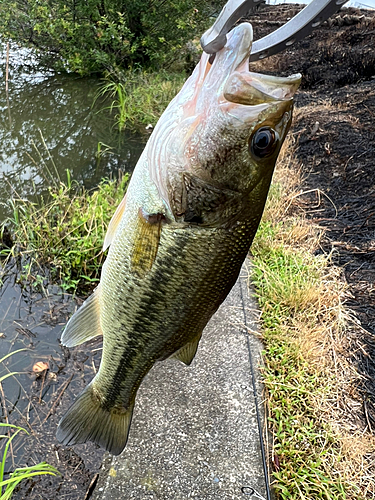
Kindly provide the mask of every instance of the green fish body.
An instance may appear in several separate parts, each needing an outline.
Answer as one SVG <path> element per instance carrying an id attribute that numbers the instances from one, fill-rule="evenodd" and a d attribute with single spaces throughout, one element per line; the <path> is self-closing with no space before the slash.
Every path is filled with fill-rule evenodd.
<path id="1" fill-rule="evenodd" d="M 255 235 L 263 210 L 277 156 L 290 125 L 292 113 L 292 97 L 299 84 L 300 76 L 277 78 L 248 72 L 248 62 L 252 40 L 252 26 L 244 22 L 231 32 L 226 45 L 210 64 L 208 55 L 204 54 L 193 74 L 160 119 L 134 171 L 126 196 L 111 221 L 104 245 L 110 246 L 98 288 L 72 317 L 63 333 L 62 342 L 70 348 L 98 335 L 103 334 L 103 354 L 99 371 L 93 380 L 78 397 L 60 422 L 57 437 L 63 443 L 69 445 L 92 441 L 115 454 L 120 454 L 126 444 L 137 391 L 142 380 L 154 363 L 172 356 L 189 365 L 194 357 L 204 328 L 233 286 Z"/>

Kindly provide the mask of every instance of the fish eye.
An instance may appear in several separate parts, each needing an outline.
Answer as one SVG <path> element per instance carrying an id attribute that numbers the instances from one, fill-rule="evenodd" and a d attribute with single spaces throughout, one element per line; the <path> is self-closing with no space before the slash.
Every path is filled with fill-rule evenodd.
<path id="1" fill-rule="evenodd" d="M 262 159 L 272 155 L 275 150 L 278 143 L 278 137 L 276 132 L 272 128 L 268 127 L 261 127 L 255 131 L 250 141 L 250 150 L 253 155 L 258 158 Z"/>

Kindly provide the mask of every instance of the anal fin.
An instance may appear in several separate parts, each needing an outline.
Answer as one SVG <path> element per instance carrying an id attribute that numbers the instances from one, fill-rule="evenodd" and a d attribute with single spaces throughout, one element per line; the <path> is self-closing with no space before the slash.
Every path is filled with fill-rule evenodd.
<path id="1" fill-rule="evenodd" d="M 102 331 L 100 321 L 100 310 L 99 297 L 101 288 L 99 283 L 99 285 L 94 292 L 81 306 L 73 315 L 68 322 L 61 338 L 61 343 L 68 347 L 79 345 L 97 336 L 102 335 Z"/>
<path id="2" fill-rule="evenodd" d="M 142 279 L 151 269 L 157 254 L 160 238 L 162 220 L 166 218 L 162 213 L 148 214 L 141 209 L 140 209 L 138 214 L 135 234 L 134 239 L 134 245 L 131 257 L 131 271 Z"/>
<path id="3" fill-rule="evenodd" d="M 120 454 L 126 446 L 131 422 L 134 404 L 126 410 L 115 408 L 109 409 L 105 409 L 96 395 L 95 395 L 92 382 L 78 397 L 61 420 L 60 420 L 56 436 L 58 440 L 65 445 L 72 445 L 84 443 L 88 441 L 92 441 L 108 451 L 116 455 Z"/>
<path id="4" fill-rule="evenodd" d="M 190 342 L 186 344 L 180 349 L 171 356 L 171 357 L 183 362 L 185 365 L 189 366 L 192 362 L 196 354 L 199 343 L 202 333 L 200 333 L 197 337 Z"/>

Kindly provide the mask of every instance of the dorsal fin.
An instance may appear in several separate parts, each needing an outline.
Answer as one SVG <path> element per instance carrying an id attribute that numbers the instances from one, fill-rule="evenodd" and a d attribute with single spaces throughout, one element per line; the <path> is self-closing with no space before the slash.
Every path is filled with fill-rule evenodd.
<path id="1" fill-rule="evenodd" d="M 112 242 L 118 226 L 124 212 L 126 204 L 126 198 L 127 194 L 126 193 L 123 199 L 122 199 L 110 221 L 104 241 L 102 250 L 103 252 L 109 247 Z"/>

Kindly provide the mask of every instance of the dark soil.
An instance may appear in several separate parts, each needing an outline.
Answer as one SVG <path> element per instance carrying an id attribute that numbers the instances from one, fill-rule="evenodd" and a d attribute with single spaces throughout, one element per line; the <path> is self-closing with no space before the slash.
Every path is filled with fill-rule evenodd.
<path id="1" fill-rule="evenodd" d="M 303 76 L 301 88 L 297 93 L 295 118 L 292 131 L 298 138 L 298 161 L 303 164 L 304 179 L 300 190 L 310 192 L 302 197 L 308 216 L 327 231 L 323 246 L 325 252 L 333 251 L 335 263 L 343 268 L 343 276 L 349 286 L 347 306 L 355 312 L 361 326 L 348 331 L 348 353 L 360 375 L 356 393 L 361 405 L 359 415 L 364 432 L 375 432 L 375 176 L 375 11 L 351 9 L 344 9 L 314 32 L 306 39 L 285 52 L 254 64 L 257 70 L 280 75 L 301 72 Z M 275 29 L 301 9 L 295 5 L 283 5 L 275 7 L 269 6 L 252 18 L 256 40 Z"/>

